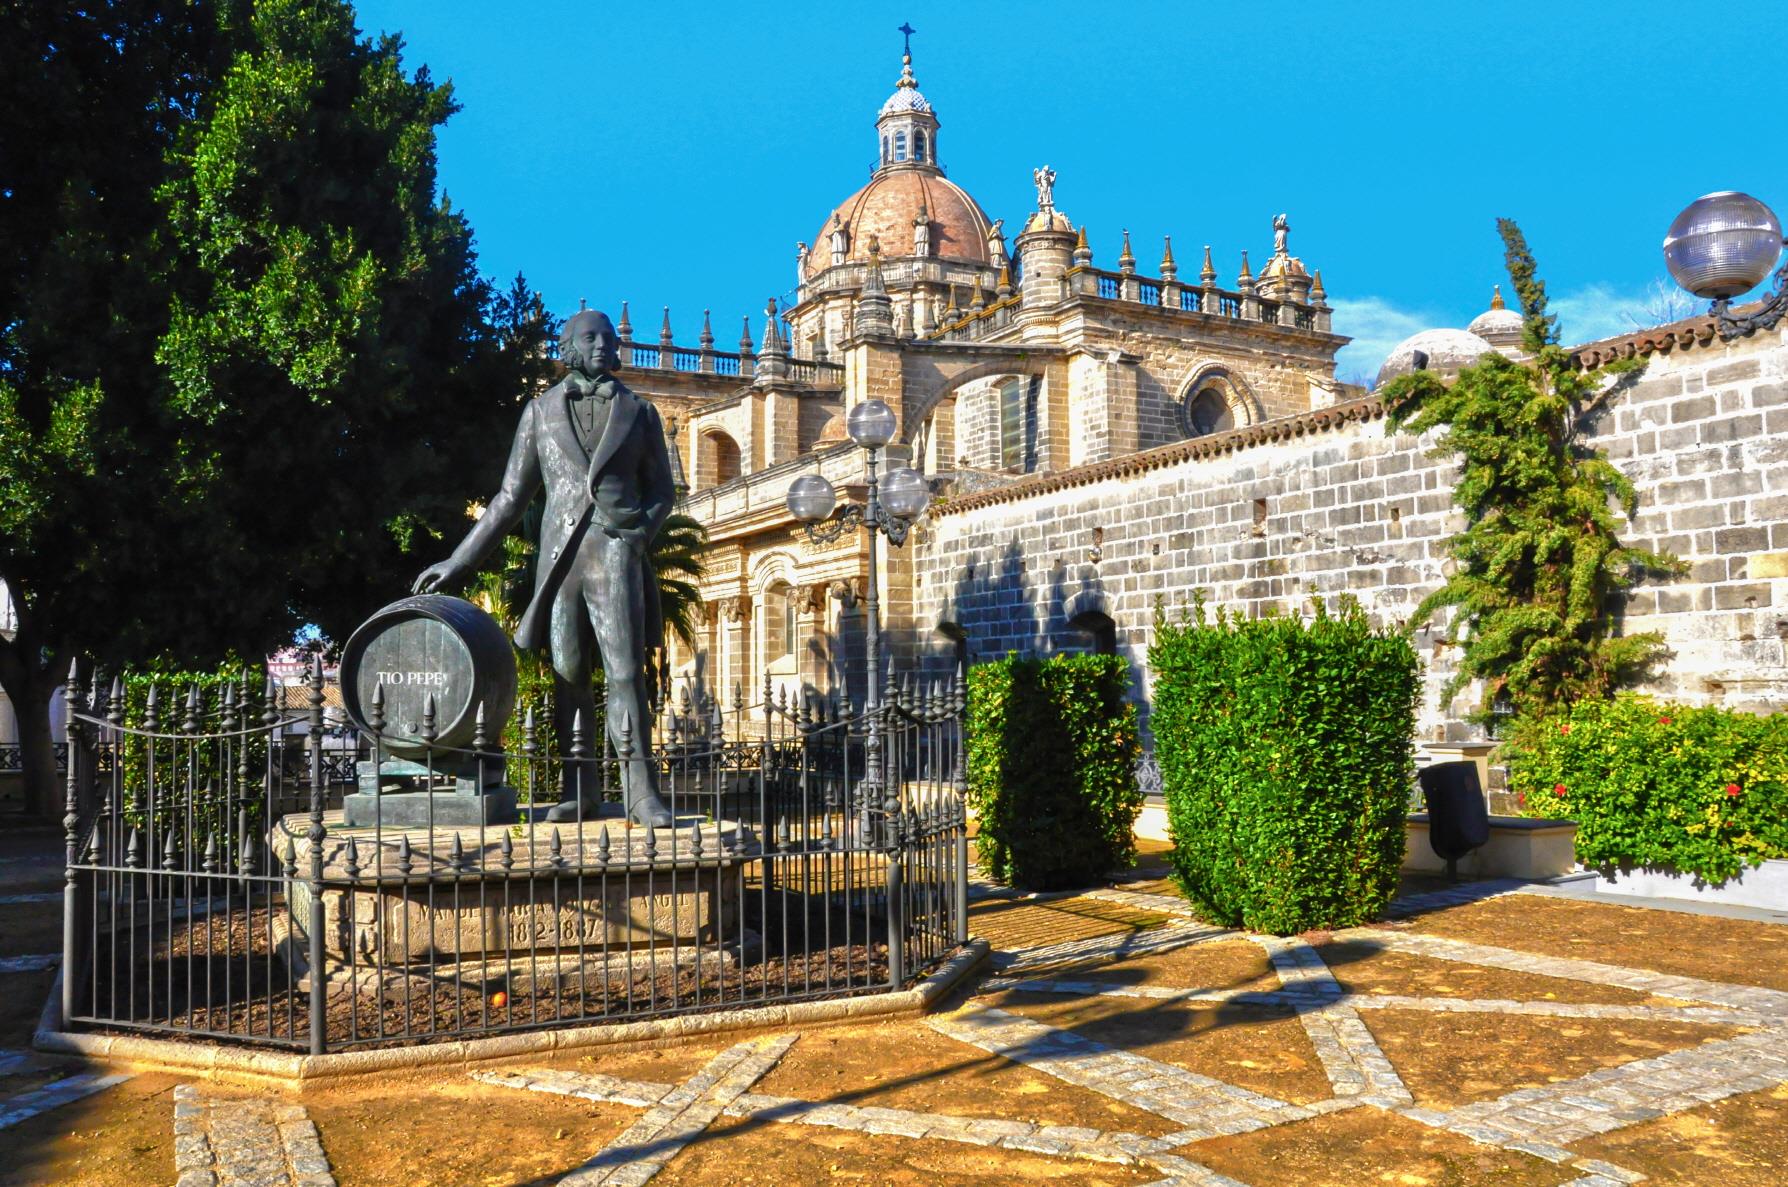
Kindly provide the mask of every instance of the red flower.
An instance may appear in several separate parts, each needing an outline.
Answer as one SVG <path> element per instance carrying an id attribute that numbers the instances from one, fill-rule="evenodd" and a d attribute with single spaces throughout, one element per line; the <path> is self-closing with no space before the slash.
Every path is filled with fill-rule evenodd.
<path id="1" fill-rule="evenodd" d="M 1741 793 L 1741 789 L 1739 785 L 1735 783 L 1728 783 L 1725 788 L 1725 793 L 1728 798 L 1733 798 L 1738 797 Z"/>
<path id="2" fill-rule="evenodd" d="M 1672 720 L 1669 716 L 1661 716 L 1658 720 L 1660 724 L 1666 725 L 1671 724 Z"/>
<path id="3" fill-rule="evenodd" d="M 1567 735 L 1570 733 L 1571 727 L 1568 722 L 1560 724 L 1560 731 L 1561 735 Z"/>
<path id="4" fill-rule="evenodd" d="M 1563 783 L 1555 784 L 1554 793 L 1556 797 L 1563 798 L 1566 794 L 1567 789 Z"/>
<path id="5" fill-rule="evenodd" d="M 1527 798 L 1525 792 L 1519 792 L 1517 795 L 1517 801 L 1519 806 L 1524 807 L 1526 806 Z"/>

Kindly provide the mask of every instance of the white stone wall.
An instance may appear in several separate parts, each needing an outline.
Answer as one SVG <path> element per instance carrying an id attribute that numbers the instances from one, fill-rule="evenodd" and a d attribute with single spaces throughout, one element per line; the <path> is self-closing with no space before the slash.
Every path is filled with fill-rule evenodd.
<path id="1" fill-rule="evenodd" d="M 1281 440 L 1106 477 L 1002 502 L 941 509 L 916 544 L 916 642 L 947 655 L 948 643 L 930 634 L 940 620 L 959 624 L 968 634 L 973 658 L 1086 645 L 1066 621 L 1081 610 L 1100 609 L 1117 622 L 1119 649 L 1130 657 L 1146 692 L 1146 653 L 1158 604 L 1173 613 L 1201 589 L 1214 605 L 1249 614 L 1299 609 L 1309 593 L 1356 595 L 1379 623 L 1398 624 L 1442 581 L 1446 539 L 1460 526 L 1450 498 L 1457 466 L 1430 454 L 1432 442 L 1386 433 L 1383 419 L 1371 417 Z M 1630 543 L 1668 548 L 1691 565 L 1688 575 L 1635 590 L 1620 620 L 1623 631 L 1661 630 L 1676 654 L 1655 691 L 1682 700 L 1770 710 L 1788 703 L 1788 348 L 1781 333 L 1654 356 L 1646 371 L 1594 416 L 1591 439 L 1636 482 L 1641 509 L 1623 536 Z M 1455 707 L 1438 704 L 1438 690 L 1453 666 L 1449 648 L 1424 631 L 1416 639 L 1429 665 L 1421 732 L 1458 731 L 1469 693 Z"/>

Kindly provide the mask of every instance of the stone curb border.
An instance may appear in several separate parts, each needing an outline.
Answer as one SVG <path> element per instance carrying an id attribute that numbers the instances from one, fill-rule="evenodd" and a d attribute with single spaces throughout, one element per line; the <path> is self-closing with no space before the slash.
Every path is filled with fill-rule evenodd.
<path id="1" fill-rule="evenodd" d="M 386 1071 L 452 1067 L 631 1044 L 684 1042 L 712 1034 L 780 1027 L 810 1027 L 924 1013 L 986 962 L 991 948 L 985 939 L 972 938 L 965 947 L 911 989 L 827 1000 L 788 1003 L 623 1023 L 588 1025 L 431 1044 L 315 1055 L 134 1036 L 79 1033 L 63 1030 L 60 972 L 52 985 L 32 1045 L 38 1051 L 220 1080 L 277 1081 L 291 1087 Z"/>

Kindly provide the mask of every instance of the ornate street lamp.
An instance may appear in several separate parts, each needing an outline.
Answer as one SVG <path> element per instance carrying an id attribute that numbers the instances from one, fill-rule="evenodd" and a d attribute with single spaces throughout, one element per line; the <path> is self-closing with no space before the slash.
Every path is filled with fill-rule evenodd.
<path id="1" fill-rule="evenodd" d="M 1725 190 L 1703 196 L 1689 205 L 1672 223 L 1663 243 L 1666 266 L 1677 284 L 1695 296 L 1713 301 L 1712 311 L 1720 337 L 1728 339 L 1775 326 L 1788 309 L 1788 263 L 1776 272 L 1774 288 L 1755 312 L 1741 318 L 1730 315 L 1730 300 L 1762 283 L 1776 265 L 1784 244 L 1781 222 L 1766 204 L 1746 194 Z"/>
<path id="2" fill-rule="evenodd" d="M 872 399 L 855 405 L 846 416 L 846 429 L 853 442 L 865 451 L 866 498 L 864 504 L 847 503 L 840 509 L 835 487 L 816 472 L 803 475 L 790 484 L 785 501 L 792 515 L 805 525 L 810 542 L 827 543 L 860 526 L 868 530 L 868 574 L 865 593 L 867 662 L 865 712 L 866 728 L 863 794 L 865 805 L 877 805 L 883 816 L 892 880 L 898 867 L 893 856 L 898 847 L 897 823 L 900 807 L 898 787 L 883 787 L 881 755 L 881 725 L 877 535 L 885 535 L 892 547 L 904 544 L 912 522 L 922 515 L 930 501 L 930 490 L 923 476 L 909 467 L 895 467 L 878 481 L 877 465 L 880 451 L 894 439 L 899 425 L 892 409 L 882 400 Z M 897 959 L 898 944 L 891 944 L 891 958 Z"/>

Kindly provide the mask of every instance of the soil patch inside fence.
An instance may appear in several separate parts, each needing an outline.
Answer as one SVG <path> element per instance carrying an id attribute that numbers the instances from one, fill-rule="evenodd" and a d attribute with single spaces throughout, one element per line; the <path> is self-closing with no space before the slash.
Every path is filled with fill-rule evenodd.
<path id="1" fill-rule="evenodd" d="M 745 943 L 671 946 L 518 952 L 507 958 L 413 966 L 330 965 L 325 996 L 328 1045 L 337 1049 L 456 1039 L 485 1033 L 747 1007 L 785 1000 L 882 992 L 890 989 L 886 943 L 834 943 L 808 950 L 806 940 L 862 935 L 866 927 L 859 911 L 846 932 L 843 918 L 811 920 L 785 928 L 779 915 L 771 938 L 759 938 L 751 918 Z M 177 909 L 172 926 L 158 926 L 151 960 L 143 956 L 144 932 L 120 931 L 117 947 L 102 934 L 79 990 L 83 998 L 77 1014 L 103 1027 L 108 1020 L 290 1046 L 309 1046 L 309 981 L 289 968 L 281 942 L 283 907 L 256 906 L 187 917 Z"/>

